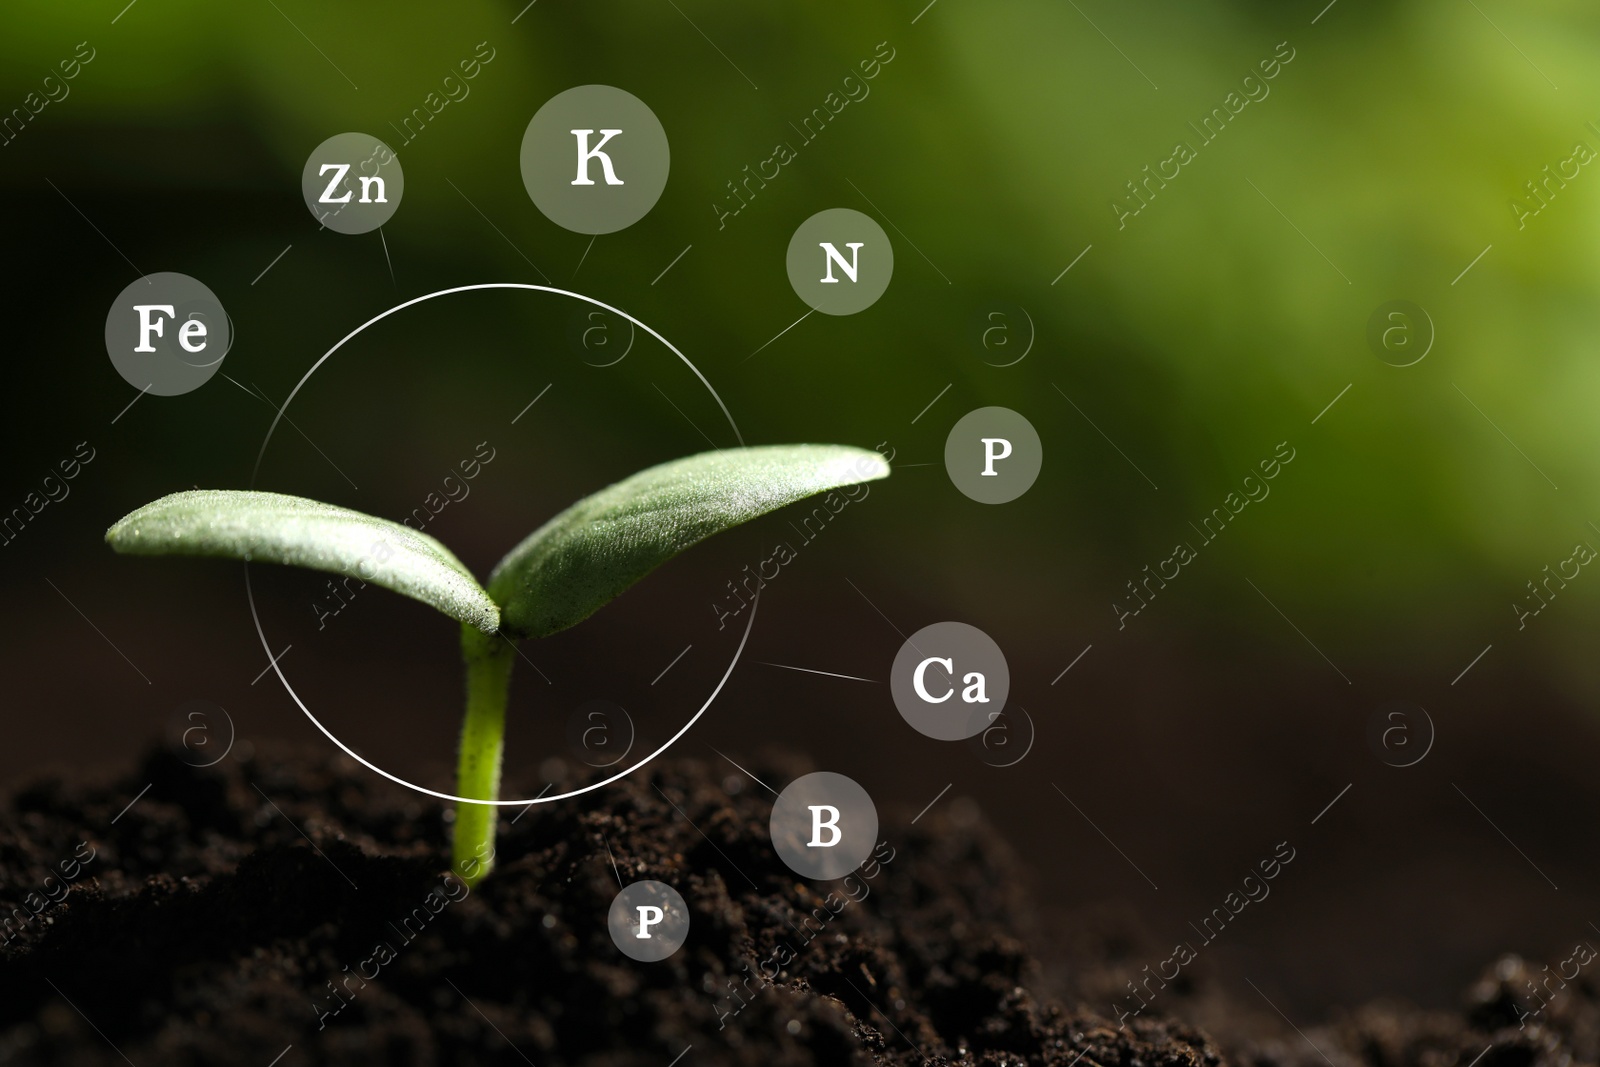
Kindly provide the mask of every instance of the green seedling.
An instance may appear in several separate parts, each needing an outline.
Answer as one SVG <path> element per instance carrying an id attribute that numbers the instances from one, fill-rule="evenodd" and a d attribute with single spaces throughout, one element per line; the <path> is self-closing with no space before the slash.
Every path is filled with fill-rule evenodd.
<path id="1" fill-rule="evenodd" d="M 795 445 L 731 449 L 686 457 L 644 470 L 575 503 L 529 535 L 496 565 L 485 588 L 440 541 L 404 525 L 314 500 L 268 492 L 201 490 L 167 495 L 123 517 L 105 535 L 112 548 L 123 554 L 213 557 L 284 564 L 358 578 L 423 602 L 458 621 L 466 676 L 466 705 L 459 751 L 457 795 L 477 802 L 498 800 L 507 702 L 517 639 L 547 636 L 577 624 L 674 556 L 709 536 L 809 496 L 888 476 L 888 463 L 876 453 L 839 445 Z M 459 803 L 453 831 L 452 868 L 471 885 L 481 881 L 492 865 L 497 808 L 489 803 Z"/>

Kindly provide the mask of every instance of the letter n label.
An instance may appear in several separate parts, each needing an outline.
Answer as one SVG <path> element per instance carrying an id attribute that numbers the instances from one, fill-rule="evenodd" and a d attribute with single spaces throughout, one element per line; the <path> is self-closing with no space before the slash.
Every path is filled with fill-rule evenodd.
<path id="1" fill-rule="evenodd" d="M 825 276 L 819 282 L 837 284 L 838 280 L 832 272 L 835 262 L 853 284 L 858 280 L 858 265 L 859 249 L 864 246 L 864 242 L 849 242 L 845 245 L 852 252 L 848 263 L 832 242 L 820 242 L 819 245 L 825 253 Z"/>

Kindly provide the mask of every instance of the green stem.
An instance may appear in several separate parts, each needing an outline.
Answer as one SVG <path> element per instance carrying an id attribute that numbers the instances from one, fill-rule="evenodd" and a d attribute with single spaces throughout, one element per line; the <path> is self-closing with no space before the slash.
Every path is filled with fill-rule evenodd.
<path id="1" fill-rule="evenodd" d="M 467 703 L 460 744 L 457 783 L 458 796 L 495 801 L 499 796 L 506 707 L 515 650 L 510 641 L 497 634 L 485 634 L 468 624 L 462 624 L 461 643 L 466 670 Z M 458 803 L 453 834 L 452 870 L 470 886 L 475 886 L 492 870 L 497 808 L 489 804 Z"/>

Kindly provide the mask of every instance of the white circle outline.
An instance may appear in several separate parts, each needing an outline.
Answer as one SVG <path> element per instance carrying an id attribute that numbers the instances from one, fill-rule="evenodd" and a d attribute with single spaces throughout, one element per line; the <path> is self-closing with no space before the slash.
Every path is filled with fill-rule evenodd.
<path id="1" fill-rule="evenodd" d="M 1393 768 L 1404 769 L 1419 765 L 1430 753 L 1436 739 L 1436 731 L 1430 715 L 1421 705 L 1415 705 L 1417 709 L 1422 712 L 1429 730 L 1428 743 L 1422 754 L 1412 761 L 1405 763 L 1393 763 L 1379 755 L 1380 761 Z"/>
<path id="2" fill-rule="evenodd" d="M 630 340 L 622 355 L 608 363 L 591 363 L 586 359 L 582 359 L 587 365 L 599 369 L 605 369 L 620 363 L 630 352 L 636 340 L 637 331 L 630 319 Z M 587 344 L 583 345 L 587 350 Z"/>
<path id="3" fill-rule="evenodd" d="M 1036 739 L 1036 727 L 1029 713 L 1021 705 L 1016 705 L 1026 718 L 1030 729 L 1030 735 L 1028 745 L 1020 756 L 1008 763 L 991 763 L 980 754 L 977 759 L 987 766 L 999 769 L 1006 769 L 1017 765 L 1030 754 Z M 994 726 L 992 725 L 964 740 L 980 739 Z M 1004 715 L 1004 710 L 1000 713 Z"/>
<path id="4" fill-rule="evenodd" d="M 1421 311 L 1429 328 L 1429 343 L 1420 356 L 1406 363 L 1395 363 L 1379 355 L 1380 361 L 1392 367 L 1403 369 L 1420 363 L 1429 354 L 1437 338 L 1435 325 L 1428 310 L 1413 301 L 1392 301 L 1391 303 L 1399 302 L 1411 304 Z"/>
<path id="5" fill-rule="evenodd" d="M 1036 339 L 1036 327 L 1025 307 L 1017 305 L 1018 309 L 1022 311 L 1030 328 L 1030 335 L 1028 343 L 1022 355 L 1007 363 L 994 363 L 984 359 L 985 364 L 998 369 L 1002 369 L 1017 365 L 1029 355 Z M 987 352 L 987 345 L 983 345 Z"/>
<path id="6" fill-rule="evenodd" d="M 605 763 L 591 763 L 582 757 L 577 757 L 588 766 L 595 769 L 607 769 L 616 765 L 626 759 L 637 739 L 637 731 L 630 716 L 625 709 L 617 706 L 627 720 L 630 730 L 630 740 L 628 746 L 618 758 Z"/>
<path id="7" fill-rule="evenodd" d="M 748 641 L 759 606 L 759 591 L 752 597 L 750 618 L 730 664 L 704 704 L 676 734 L 636 764 L 608 778 L 565 793 L 528 799 L 492 800 L 468 798 L 423 787 L 383 770 L 348 747 L 312 714 L 285 677 L 265 635 L 254 600 L 248 562 L 245 566 L 246 590 L 253 621 L 274 674 L 307 718 L 344 753 L 378 775 L 418 792 L 443 800 L 487 806 L 511 806 L 553 802 L 578 796 L 613 783 L 643 767 L 676 743 L 709 708 L 732 674 Z M 619 315 L 651 335 L 678 357 L 709 390 L 727 419 L 741 447 L 746 443 L 726 406 L 707 379 L 682 352 L 651 327 L 627 313 L 586 295 L 548 286 L 510 282 L 473 284 L 445 289 L 414 298 L 378 314 L 345 336 L 311 366 L 279 408 L 261 446 L 250 482 L 253 488 L 269 442 L 291 401 L 321 365 L 349 341 L 374 324 L 406 308 L 442 296 L 468 291 L 498 289 L 516 289 L 550 293 L 575 298 Z"/>
<path id="8" fill-rule="evenodd" d="M 1430 314 L 1426 308 L 1421 308 L 1428 325 L 1430 334 L 1428 346 L 1421 355 L 1412 363 L 1400 365 L 1401 366 L 1412 366 L 1424 359 L 1430 352 L 1436 340 L 1436 328 Z"/>
<path id="9" fill-rule="evenodd" d="M 228 724 L 230 733 L 230 739 L 222 755 L 208 763 L 193 764 L 182 757 L 178 758 L 188 766 L 198 769 L 207 769 L 214 766 L 227 757 L 237 739 L 236 728 L 232 722 L 231 717 L 227 711 L 219 705 L 212 705 L 222 712 Z M 186 751 L 191 751 L 188 744 L 184 739 L 188 733 L 196 729 L 205 730 L 205 726 L 187 728 L 180 737 L 180 746 Z M 204 714 L 199 711 L 192 711 L 184 718 L 189 719 L 198 714 Z M 191 701 L 185 703 L 213 703 L 208 701 Z M 200 744 L 206 743 L 203 739 Z"/>

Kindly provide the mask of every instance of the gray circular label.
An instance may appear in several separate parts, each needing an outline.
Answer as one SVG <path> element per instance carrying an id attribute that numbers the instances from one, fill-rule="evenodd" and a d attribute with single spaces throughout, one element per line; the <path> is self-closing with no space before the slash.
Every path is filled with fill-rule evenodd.
<path id="1" fill-rule="evenodd" d="M 1004 710 L 1009 693 L 1009 669 L 999 646 L 983 631 L 961 622 L 940 622 L 920 629 L 901 646 L 891 669 L 891 695 L 900 714 L 915 730 L 935 740 L 960 740 L 984 733 L 994 722 L 988 713 Z"/>
<path id="2" fill-rule="evenodd" d="M 397 156 L 383 141 L 369 135 L 351 132 L 333 136 L 321 143 L 309 156 L 302 172 L 302 192 L 307 208 L 322 225 L 339 233 L 356 234 L 369 232 L 386 223 L 398 208 L 404 191 L 404 175 Z"/>
<path id="3" fill-rule="evenodd" d="M 565 229 L 584 234 L 612 233 L 634 224 L 652 209 L 665 188 L 670 168 L 670 151 L 666 133 L 652 110 L 631 93 L 606 85 L 584 85 L 567 90 L 546 101 L 527 126 L 520 149 L 521 174 L 529 196 L 544 215 Z"/>
<path id="4" fill-rule="evenodd" d="M 1035 728 L 1031 716 L 1018 705 L 1009 702 L 1002 710 L 991 705 L 977 705 L 973 711 L 975 731 L 966 740 L 967 747 L 985 764 L 999 768 L 1009 767 L 1021 762 L 1030 752 L 1035 739 Z"/>
<path id="5" fill-rule="evenodd" d="M 894 266 L 893 249 L 883 229 L 867 215 L 851 209 L 834 208 L 812 215 L 796 230 L 787 248 L 786 263 L 788 277 L 797 295 L 813 309 L 835 316 L 852 315 L 869 307 L 881 297 L 890 283 Z"/>
<path id="6" fill-rule="evenodd" d="M 219 368 L 232 343 L 231 323 L 219 300 L 207 286 L 190 276 L 172 272 L 158 272 L 134 281 L 115 298 L 106 318 L 105 337 L 107 353 L 120 375 L 134 387 L 163 397 L 185 394 L 204 384 Z"/>
<path id="7" fill-rule="evenodd" d="M 1378 707 L 1369 718 L 1367 733 L 1369 747 L 1380 760 L 1391 767 L 1403 768 L 1417 765 L 1430 753 L 1435 737 L 1434 727 L 1430 716 L 1420 705 L 1407 701 L 1390 701 Z"/>
<path id="8" fill-rule="evenodd" d="M 774 802 L 769 827 L 774 848 L 787 866 L 804 877 L 819 880 L 837 879 L 851 873 L 874 852 L 879 825 L 876 807 L 865 789 L 849 777 L 831 772 L 814 772 L 792 781 Z"/>
<path id="9" fill-rule="evenodd" d="M 632 748 L 635 737 L 634 725 L 627 711 L 617 704 L 603 700 L 592 700 L 586 702 L 574 711 L 567 721 L 567 737 L 569 749 L 577 759 L 592 767 L 600 768 L 609 767 L 621 762 Z"/>
<path id="10" fill-rule="evenodd" d="M 608 912 L 608 929 L 618 949 L 632 959 L 644 962 L 654 962 L 667 959 L 686 942 L 690 926 L 689 912 L 683 897 L 672 887 L 659 881 L 643 880 L 627 886 L 614 899 Z"/>
<path id="11" fill-rule="evenodd" d="M 1393 300 L 1380 305 L 1368 319 L 1366 334 L 1369 347 L 1380 360 L 1394 367 L 1411 366 L 1421 361 L 1430 351 L 1435 339 L 1434 325 L 1427 311 L 1410 300 Z"/>
<path id="12" fill-rule="evenodd" d="M 1020 497 L 1032 487 L 1042 467 L 1042 443 L 1032 424 L 1018 412 L 1004 407 L 992 406 L 977 409 L 962 417 L 950 431 L 945 446 L 945 463 L 950 479 L 963 494 L 976 501 L 989 504 L 1005 503 Z"/>

